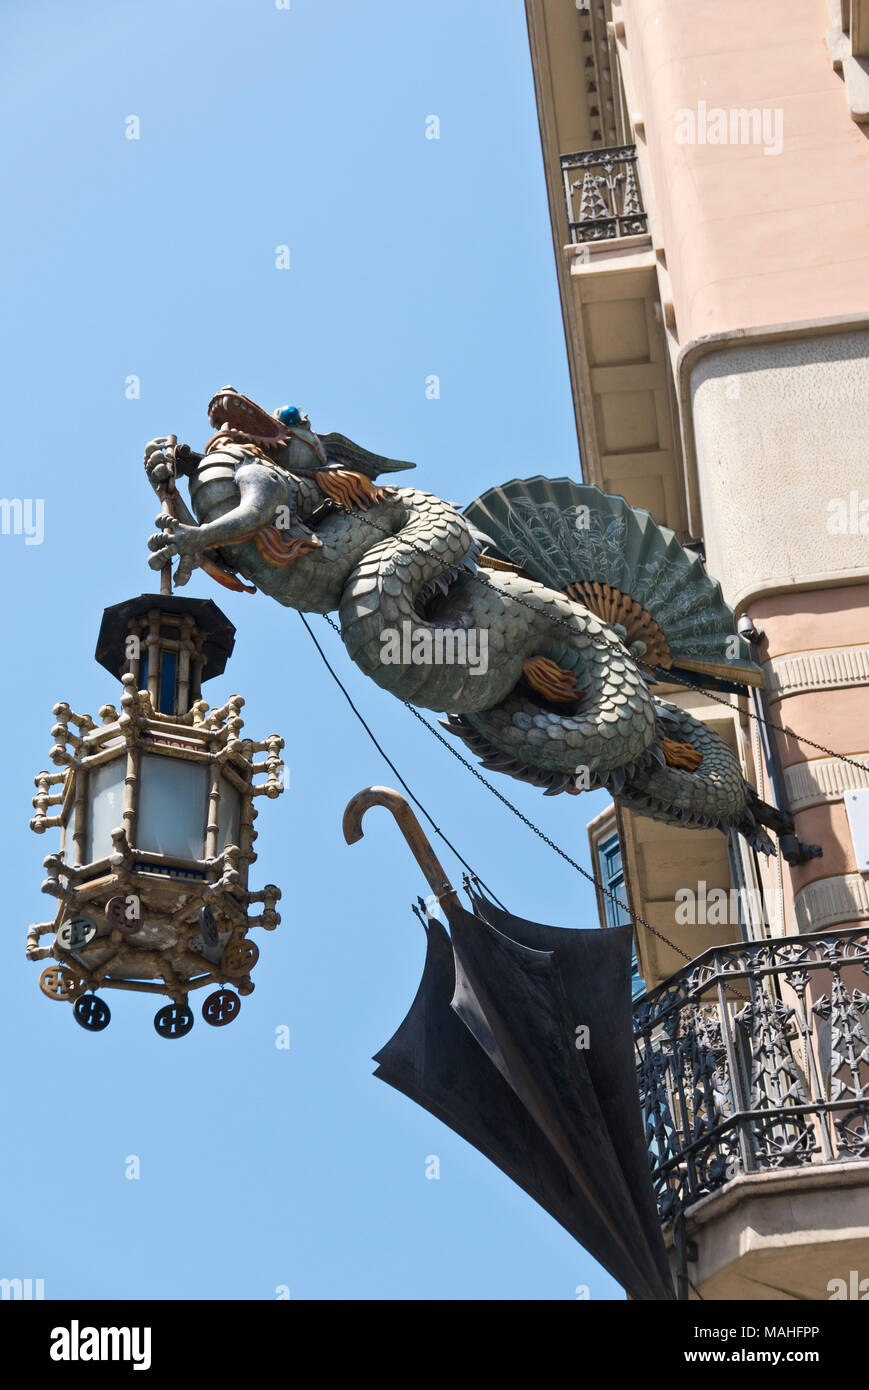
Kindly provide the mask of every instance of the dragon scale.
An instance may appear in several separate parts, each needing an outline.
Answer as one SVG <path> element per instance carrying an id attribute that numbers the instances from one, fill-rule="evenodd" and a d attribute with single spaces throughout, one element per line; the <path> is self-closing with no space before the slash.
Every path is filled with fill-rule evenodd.
<path id="1" fill-rule="evenodd" d="M 466 742 L 486 766 L 539 785 L 548 793 L 607 786 L 618 802 L 641 814 L 680 825 L 738 830 L 764 853 L 774 848 L 762 825 L 766 809 L 744 779 L 737 758 L 712 730 L 679 708 L 655 697 L 640 663 L 647 645 L 567 592 L 556 564 L 547 560 L 537 578 L 521 565 L 522 537 L 501 544 L 501 553 L 521 563 L 498 564 L 480 551 L 492 539 L 475 524 L 489 494 L 469 508 L 474 523 L 451 504 L 417 488 L 374 485 L 378 473 L 408 466 L 368 454 L 341 436 L 315 436 L 305 417 L 291 408 L 271 416 L 228 387 L 212 400 L 209 415 L 218 432 L 201 456 L 179 449 L 178 460 L 189 478 L 192 513 L 172 486 L 173 508 L 150 543 L 155 569 L 181 556 L 175 583 L 183 584 L 197 564 L 233 588 L 241 576 L 283 605 L 305 612 L 337 612 L 349 657 L 376 683 L 406 702 L 447 715 L 446 727 Z M 414 639 L 461 633 L 484 638 L 485 660 L 389 659 L 387 643 L 411 632 Z M 553 531 L 560 509 L 535 508 L 521 498 L 507 505 L 507 522 L 520 526 L 525 516 Z M 165 437 L 148 445 L 145 462 L 150 481 L 159 492 L 169 476 Z M 654 613 L 643 613 L 647 629 L 663 642 Z M 622 595 L 618 614 L 639 609 Z M 670 574 L 664 588 L 684 588 L 677 574 Z M 559 545 L 572 564 L 570 534 Z M 571 573 L 574 581 L 595 580 L 595 574 Z M 587 584 L 581 595 L 593 603 Z"/>

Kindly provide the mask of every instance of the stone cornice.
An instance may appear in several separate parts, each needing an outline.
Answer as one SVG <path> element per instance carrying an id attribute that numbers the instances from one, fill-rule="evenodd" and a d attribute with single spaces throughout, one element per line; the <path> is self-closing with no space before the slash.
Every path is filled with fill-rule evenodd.
<path id="1" fill-rule="evenodd" d="M 789 579 L 772 579 L 755 582 L 744 588 L 726 595 L 726 600 L 738 617 L 750 609 L 754 603 L 765 598 L 795 592 L 806 592 L 812 590 L 847 587 L 865 583 L 869 578 L 869 565 L 834 571 L 823 571 L 800 575 L 799 580 Z"/>
<path id="2" fill-rule="evenodd" d="M 768 696 L 771 701 L 778 700 L 790 695 L 869 684 L 869 643 L 793 653 L 773 658 L 764 664 Z"/>
<path id="3" fill-rule="evenodd" d="M 841 801 L 847 791 L 869 788 L 869 752 L 859 752 L 851 755 L 855 760 L 866 764 L 866 771 L 835 758 L 822 758 L 796 764 L 783 769 L 789 807 L 792 812 L 798 812 L 814 805 Z"/>
<path id="4" fill-rule="evenodd" d="M 869 920 L 869 879 L 858 872 L 822 879 L 809 884 L 797 892 L 794 899 L 794 906 L 800 933 L 814 932 L 847 922 Z"/>

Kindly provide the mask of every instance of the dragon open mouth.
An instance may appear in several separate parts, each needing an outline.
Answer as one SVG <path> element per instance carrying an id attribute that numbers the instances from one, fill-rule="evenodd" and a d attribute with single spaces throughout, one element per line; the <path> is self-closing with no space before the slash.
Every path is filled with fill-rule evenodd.
<path id="1" fill-rule="evenodd" d="M 229 385 L 222 388 L 210 401 L 208 407 L 208 417 L 212 426 L 220 436 L 237 436 L 240 440 L 252 442 L 266 448 L 274 448 L 285 444 L 290 437 L 290 432 L 283 422 Z"/>

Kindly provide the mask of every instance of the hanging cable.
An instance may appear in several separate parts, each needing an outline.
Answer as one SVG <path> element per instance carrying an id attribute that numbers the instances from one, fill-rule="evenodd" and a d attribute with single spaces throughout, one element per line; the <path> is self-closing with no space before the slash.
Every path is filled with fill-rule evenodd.
<path id="1" fill-rule="evenodd" d="M 666 937 L 619 899 L 592 875 L 578 864 L 502 794 L 469 762 L 428 723 L 412 704 L 403 701 L 407 708 L 478 780 L 530 829 L 578 872 L 643 927 L 687 960 L 693 959 L 690 955 Z M 412 799 L 429 821 L 435 831 L 473 876 L 473 871 L 440 829 L 412 792 L 374 735 L 330 664 L 303 614 L 298 613 L 327 668 L 374 744 Z M 781 732 L 829 756 L 868 773 L 869 768 L 856 760 L 799 735 L 792 730 L 747 710 L 745 714 L 756 722 Z M 709 688 L 669 670 L 665 678 L 692 690 L 699 690 L 734 713 L 736 709 L 729 699 L 722 698 Z M 511 594 L 509 598 L 537 615 L 542 615 L 553 624 L 573 634 L 573 627 L 563 619 L 526 602 L 520 595 Z M 395 539 L 394 533 L 374 522 L 359 510 L 354 515 L 386 538 Z M 434 554 L 411 542 L 404 542 L 412 550 L 430 562 L 441 563 Z M 652 674 L 655 680 L 661 680 L 660 670 L 636 657 L 636 665 Z M 489 588 L 488 581 L 468 569 L 468 578 Z M 588 636 L 587 641 L 597 649 L 609 651 L 608 645 Z M 330 626 L 340 635 L 340 628 L 328 615 L 324 615 Z M 483 881 L 479 880 L 500 907 L 505 907 Z M 444 565 L 445 574 L 452 566 Z"/>
<path id="2" fill-rule="evenodd" d="M 632 920 L 643 927 L 688 961 L 693 959 L 687 952 L 667 938 L 602 884 L 595 876 L 583 868 L 563 850 L 508 799 L 472 764 L 428 722 L 415 706 L 406 701 L 401 701 L 411 713 L 439 742 L 528 828 L 586 879 L 607 896 L 614 903 L 627 913 Z M 325 620 L 340 637 L 340 628 L 328 615 L 324 615 Z M 346 691 L 343 691 L 361 722 L 365 723 Z M 306 621 L 306 626 L 327 665 L 329 665 Z M 331 667 L 329 668 L 336 681 L 341 684 Z M 495 899 L 499 906 L 506 910 L 503 903 Z M 483 879 L 477 880 L 485 887 Z"/>
<path id="3" fill-rule="evenodd" d="M 452 852 L 472 877 L 480 883 L 503 910 L 508 910 L 493 891 L 468 863 L 436 823 L 425 807 L 416 796 L 374 734 L 330 663 L 304 615 L 299 611 L 299 616 L 327 669 L 371 740 L 409 797 L 429 822 L 434 831 Z"/>
<path id="4" fill-rule="evenodd" d="M 650 924 L 647 920 L 619 898 L 598 879 L 576 862 L 506 797 L 472 764 L 428 722 L 415 706 L 406 701 L 401 701 L 410 712 L 446 749 L 454 757 L 528 828 L 581 875 L 626 913 L 634 924 L 638 924 L 690 963 L 695 958 Z M 323 616 L 331 628 L 340 636 L 340 628 L 328 614 Z M 749 1003 L 748 998 L 733 984 L 732 990 L 736 997 Z M 506 911 L 510 911 L 495 897 L 496 904 Z M 473 877 L 485 888 L 485 883 L 472 873 Z M 314 640 L 325 662 L 325 657 L 315 638 Z M 361 715 L 354 709 L 361 721 Z"/>

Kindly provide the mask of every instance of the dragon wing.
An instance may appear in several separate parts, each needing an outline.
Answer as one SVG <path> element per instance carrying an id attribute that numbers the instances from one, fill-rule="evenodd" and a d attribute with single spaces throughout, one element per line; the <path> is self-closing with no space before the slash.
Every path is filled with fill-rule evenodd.
<path id="1" fill-rule="evenodd" d="M 413 462 L 393 460 L 366 450 L 338 432 L 319 436 L 325 449 L 329 463 L 363 474 L 373 481 L 380 475 L 417 467 Z"/>
<path id="2" fill-rule="evenodd" d="M 494 558 L 514 563 L 532 578 L 570 596 L 611 624 L 620 624 L 627 630 L 627 643 L 640 639 L 646 643 L 646 660 L 653 665 L 701 672 L 726 680 L 762 686 L 764 677 L 753 656 L 750 644 L 736 633 L 735 615 L 723 598 L 719 584 L 708 576 L 700 556 L 682 545 L 672 530 L 657 524 L 647 511 L 631 506 L 624 498 L 566 478 L 552 479 L 539 476 L 490 489 L 465 509 L 466 518 L 494 539 Z"/>

